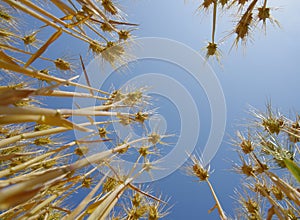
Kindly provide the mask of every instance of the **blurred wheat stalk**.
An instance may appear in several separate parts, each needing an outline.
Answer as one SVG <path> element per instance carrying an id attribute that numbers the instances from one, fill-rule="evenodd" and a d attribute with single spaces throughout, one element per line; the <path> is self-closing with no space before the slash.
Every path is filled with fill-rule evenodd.
<path id="1" fill-rule="evenodd" d="M 88 154 L 91 143 L 110 141 L 109 133 L 105 128 L 114 121 L 106 120 L 108 115 L 115 118 L 114 123 L 120 123 L 125 126 L 134 123 L 143 123 L 148 117 L 149 113 L 140 110 L 135 113 L 121 112 L 127 107 L 145 106 L 142 89 L 126 92 L 119 91 L 105 92 L 90 86 L 89 78 L 84 66 L 84 60 L 81 56 L 75 63 L 61 56 L 55 59 L 50 58 L 48 52 L 63 35 L 76 40 L 88 49 L 90 57 L 101 56 L 104 61 L 113 65 L 125 58 L 125 50 L 119 43 L 131 38 L 131 32 L 136 24 L 128 23 L 124 18 L 122 11 L 110 0 L 95 1 L 89 0 L 67 1 L 53 0 L 45 2 L 21 0 L 22 1 L 6 0 L 0 4 L 0 62 L 1 74 L 0 101 L 0 219 L 107 219 L 136 219 L 143 217 L 154 220 L 163 217 L 168 212 L 165 208 L 166 202 L 133 184 L 133 180 L 143 172 L 151 170 L 152 164 L 148 157 L 154 147 L 163 137 L 155 133 L 147 134 L 142 138 L 117 144 L 110 149 L 94 154 Z M 77 97 L 98 100 L 101 104 L 79 109 L 41 108 L 46 105 L 49 96 L 56 98 L 57 105 L 68 98 Z M 129 148 L 135 149 L 138 155 L 132 169 L 127 173 L 110 164 L 118 155 L 126 153 Z M 58 140 L 58 135 L 74 129 L 87 133 L 85 138 L 63 142 Z M 81 188 L 92 188 L 78 204 L 65 204 Z M 76 66 L 81 66 L 87 81 L 87 85 L 75 83 Z M 72 116 L 83 117 L 87 122 L 75 124 L 70 120 Z M 73 92 L 69 87 L 79 87 L 85 89 L 83 93 Z M 105 176 L 95 171 L 107 167 Z M 136 163 L 144 163 L 142 170 L 136 170 Z M 121 201 L 127 204 L 120 208 L 114 207 Z M 98 126 L 98 131 L 92 131 L 91 125 Z M 89 139 L 93 136 L 98 136 L 97 141 Z M 40 102 L 40 97 L 45 97 L 45 103 Z M 64 48 L 56 48 L 62 54 Z M 91 116 L 97 116 L 98 121 L 93 120 Z M 30 16 L 30 23 L 25 22 Z M 38 24 L 38 28 L 31 26 Z M 39 36 L 46 36 L 42 40 Z"/>

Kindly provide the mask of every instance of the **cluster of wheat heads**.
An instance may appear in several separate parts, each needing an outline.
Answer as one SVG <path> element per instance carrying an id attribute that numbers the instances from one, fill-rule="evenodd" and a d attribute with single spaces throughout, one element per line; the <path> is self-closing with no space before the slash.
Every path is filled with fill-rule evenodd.
<path id="1" fill-rule="evenodd" d="M 127 41 L 136 25 L 126 22 L 124 14 L 111 0 L 70 0 L 66 1 L 54 0 L 47 1 L 3 0 L 0 6 L 0 62 L 1 74 L 0 99 L 0 219 L 134 219 L 145 218 L 153 220 L 161 218 L 167 214 L 166 203 L 159 195 L 153 195 L 147 188 L 133 183 L 136 178 L 144 172 L 151 171 L 153 165 L 149 154 L 156 154 L 156 145 L 161 144 L 162 135 L 144 132 L 143 138 L 135 139 L 129 138 L 118 142 L 110 138 L 111 132 L 107 129 L 110 124 L 117 123 L 127 126 L 137 123 L 142 124 L 148 119 L 149 112 L 145 108 L 147 102 L 142 88 L 129 91 L 118 90 L 105 92 L 91 86 L 84 64 L 85 60 L 94 56 L 101 56 L 104 61 L 113 65 L 125 56 L 125 49 L 118 43 Z M 86 48 L 88 58 L 79 56 L 74 62 L 61 56 L 53 58 L 49 52 L 52 48 L 62 54 L 64 49 L 55 45 L 63 37 L 66 42 L 71 38 Z M 47 107 L 49 97 L 55 98 L 56 105 L 73 97 L 98 100 L 94 106 L 64 109 Z M 135 152 L 131 170 L 124 170 L 113 162 L 130 150 Z M 101 142 L 111 142 L 110 148 L 96 153 L 89 154 L 91 146 Z M 76 139 L 71 135 L 66 138 L 62 138 L 65 133 L 73 130 L 85 132 L 86 136 Z M 77 74 L 83 71 L 88 85 L 76 83 Z M 86 194 L 79 201 L 75 197 L 77 192 L 85 189 Z M 72 120 L 73 116 L 82 117 L 82 123 L 76 125 Z M 82 88 L 84 92 L 74 92 L 75 87 Z M 131 108 L 130 114 L 126 109 Z"/>
<path id="2" fill-rule="evenodd" d="M 206 58 L 214 57 L 220 62 L 221 53 L 218 46 L 230 36 L 234 34 L 235 38 L 233 46 L 238 46 L 240 41 L 245 46 L 247 41 L 252 39 L 251 33 L 257 28 L 262 29 L 266 33 L 266 26 L 268 22 L 275 26 L 280 26 L 278 21 L 272 17 L 271 12 L 274 8 L 268 6 L 268 0 L 264 0 L 260 1 L 256 0 L 203 0 L 201 4 L 198 8 L 202 14 L 202 12 L 212 11 L 212 30 L 211 39 L 208 43 L 206 47 Z M 218 42 L 216 39 L 217 22 L 217 18 L 218 14 L 222 15 L 224 12 L 228 12 L 233 13 L 236 18 L 234 22 L 233 30 L 222 39 Z"/>
<path id="3" fill-rule="evenodd" d="M 254 219 L 271 219 L 275 218 L 282 219 L 299 219 L 300 213 L 300 192 L 299 188 L 300 178 L 299 155 L 300 151 L 298 144 L 300 140 L 299 114 L 293 119 L 288 118 L 276 111 L 272 109 L 271 104 L 267 103 L 266 112 L 261 112 L 251 108 L 251 113 L 255 119 L 245 135 L 241 132 L 237 132 L 237 139 L 235 143 L 240 158 L 240 162 L 234 165 L 235 171 L 246 177 L 242 185 L 244 193 L 239 193 L 239 200 L 241 207 L 238 211 L 238 216 L 243 216 Z"/>
<path id="4" fill-rule="evenodd" d="M 271 105 L 268 103 L 266 113 L 260 112 L 255 109 L 251 109 L 251 113 L 255 119 L 248 123 L 247 132 L 237 131 L 237 137 L 233 139 L 233 144 L 240 158 L 239 162 L 233 160 L 233 167 L 235 172 L 243 176 L 240 188 L 236 190 L 238 204 L 234 214 L 236 219 L 252 219 L 258 220 L 266 219 L 295 220 L 300 218 L 300 184 L 300 175 L 299 158 L 300 150 L 298 144 L 300 141 L 300 133 L 299 114 L 293 121 L 276 111 L 272 110 Z M 206 181 L 211 191 L 216 204 L 210 211 L 217 209 L 221 219 L 230 219 L 223 210 L 213 187 L 209 180 L 210 172 L 210 167 L 203 165 L 199 157 L 193 155 L 191 164 L 187 168 L 189 174 L 195 177 L 200 181 Z"/>

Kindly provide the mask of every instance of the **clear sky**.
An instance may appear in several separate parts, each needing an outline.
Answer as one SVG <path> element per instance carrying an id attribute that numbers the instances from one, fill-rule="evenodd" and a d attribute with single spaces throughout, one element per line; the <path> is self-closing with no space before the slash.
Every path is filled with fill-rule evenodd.
<path id="1" fill-rule="evenodd" d="M 211 162 L 211 168 L 213 172 L 210 179 L 215 188 L 225 212 L 232 216 L 236 201 L 231 197 L 235 197 L 234 190 L 239 184 L 239 176 L 231 171 L 232 165 L 231 160 L 237 160 L 237 155 L 230 144 L 230 137 L 234 136 L 236 130 L 240 128 L 250 116 L 247 112 L 249 105 L 264 111 L 267 100 L 271 99 L 273 107 L 278 107 L 280 111 L 288 115 L 293 115 L 300 110 L 300 104 L 298 94 L 300 79 L 300 72 L 299 68 L 300 36 L 300 1 L 294 0 L 272 0 L 270 6 L 278 9 L 271 13 L 281 23 L 281 28 L 275 27 L 268 23 L 266 36 L 263 31 L 257 30 L 252 34 L 253 42 L 249 42 L 243 53 L 243 47 L 234 48 L 229 52 L 234 40 L 231 36 L 224 42 L 220 48 L 222 52 L 221 65 L 213 61 L 212 68 L 219 81 L 223 91 L 227 108 L 226 117 L 226 127 L 225 134 L 218 152 Z M 167 0 L 126 0 L 119 1 L 124 12 L 128 15 L 127 19 L 131 22 L 139 24 L 139 29 L 132 33 L 137 37 L 159 37 L 177 41 L 182 43 L 204 55 L 202 50 L 210 39 L 211 33 L 211 13 L 195 12 L 201 1 Z M 192 219 L 219 219 L 216 210 L 212 214 L 207 213 L 215 204 L 206 184 L 197 182 L 193 177 L 186 176 L 182 168 L 166 177 L 150 184 L 156 194 L 162 193 L 163 197 L 170 197 L 170 203 L 173 207 L 169 215 L 164 218 L 173 220 Z M 108 89 L 122 85 L 123 80 L 146 73 L 163 73 L 178 80 L 192 94 L 195 104 L 200 111 L 198 116 L 201 122 L 201 127 L 197 144 L 197 151 L 201 151 L 201 146 L 205 145 L 211 128 L 211 116 L 208 99 L 203 89 L 189 77 L 183 78 L 178 74 L 185 71 L 179 67 L 165 62 L 146 60 L 140 63 L 136 63 L 123 71 L 123 75 L 111 75 L 102 88 Z M 178 123 L 178 112 L 172 100 L 155 97 L 153 106 L 160 106 L 156 113 L 164 116 L 164 122 L 159 126 L 166 126 L 166 132 L 176 134 L 175 138 L 168 140 L 173 144 L 181 135 Z M 228 12 L 218 16 L 217 33 L 217 40 L 220 40 L 232 30 L 234 17 Z M 78 45 L 61 40 L 55 47 L 65 46 L 66 55 L 73 54 L 74 50 L 78 53 L 86 54 L 86 47 L 77 49 Z M 58 56 L 59 51 L 54 48 L 48 51 L 54 57 Z M 54 99 L 52 103 L 61 107 L 68 107 L 70 103 L 55 103 Z M 181 97 L 181 93 L 174 91 L 174 95 Z M 170 152 L 166 146 L 165 155 Z M 32 23 L 33 27 L 38 25 Z"/>
<path id="2" fill-rule="evenodd" d="M 239 176 L 231 171 L 232 164 L 228 161 L 238 159 L 228 142 L 238 128 L 243 128 L 238 125 L 245 123 L 245 119 L 250 117 L 247 112 L 248 104 L 264 111 L 267 99 L 271 99 L 273 107 L 278 107 L 280 111 L 288 115 L 292 115 L 300 110 L 299 98 L 297 93 L 300 81 L 299 59 L 300 45 L 299 39 L 300 35 L 300 28 L 299 24 L 300 18 L 300 2 L 294 0 L 282 1 L 276 0 L 269 3 L 272 8 L 279 8 L 272 12 L 273 16 L 280 22 L 281 28 L 275 27 L 268 23 L 266 36 L 263 31 L 257 30 L 252 34 L 253 42 L 249 42 L 244 53 L 242 47 L 229 51 L 234 39 L 230 38 L 221 46 L 222 54 L 222 67 L 213 61 L 213 68 L 220 81 L 225 96 L 227 108 L 227 122 L 225 134 L 222 145 L 211 163 L 214 172 L 211 177 L 211 181 L 215 188 L 225 211 L 232 216 L 234 207 L 234 190 L 239 184 Z M 195 13 L 197 7 L 200 1 L 182 1 L 166 0 L 162 1 L 154 0 L 142 0 L 138 1 L 125 1 L 123 9 L 128 15 L 129 20 L 140 24 L 139 30 L 133 34 L 140 37 L 161 37 L 179 41 L 204 54 L 201 50 L 210 38 L 211 34 L 211 14 Z M 216 211 L 208 215 L 208 210 L 213 207 L 214 202 L 206 184 L 197 182 L 192 178 L 184 175 L 181 170 L 153 184 L 154 189 L 172 198 L 171 202 L 174 206 L 170 215 L 165 218 L 177 220 L 186 219 L 218 219 Z M 217 27 L 217 39 L 221 39 L 232 30 L 234 18 L 228 13 L 218 17 L 219 23 Z M 193 92 L 193 99 L 205 101 L 201 105 L 207 107 L 207 102 L 202 97 L 203 93 Z M 204 122 L 200 130 L 206 135 L 210 127 Z M 200 114 L 210 114 L 206 110 Z"/>

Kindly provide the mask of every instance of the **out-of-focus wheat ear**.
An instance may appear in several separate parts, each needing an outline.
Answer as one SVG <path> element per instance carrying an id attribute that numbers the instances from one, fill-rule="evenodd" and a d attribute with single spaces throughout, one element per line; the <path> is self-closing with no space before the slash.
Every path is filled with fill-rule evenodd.
<path id="1" fill-rule="evenodd" d="M 42 16 L 31 9 L 32 8 L 27 7 L 20 2 L 15 1 L 11 0 L 2 0 L 11 6 L 24 12 L 27 14 L 32 16 L 48 25 L 54 27 L 52 28 L 60 29 L 60 27 L 56 24 L 50 20 Z M 63 22 L 60 19 L 56 18 L 56 21 L 60 23 Z M 33 4 L 27 1 L 26 2 L 31 5 Z M 37 6 L 34 6 L 34 3 L 33 6 L 35 8 L 37 8 Z M 55 20 L 55 17 L 54 18 Z"/>
<path id="2" fill-rule="evenodd" d="M 12 144 L 21 140 L 25 140 L 42 136 L 48 135 L 55 134 L 63 132 L 70 130 L 70 128 L 60 127 L 55 127 L 57 128 L 52 128 L 45 130 L 24 133 L 13 136 L 0 140 L 0 148 L 2 148 L 10 144 Z"/>
<path id="3" fill-rule="evenodd" d="M 99 100 L 107 100 L 109 99 L 104 97 L 98 96 L 97 96 L 85 93 L 73 92 L 57 90 L 49 90 L 42 88 L 41 89 L 35 90 L 34 91 L 33 95 L 38 96 L 45 96 L 62 97 L 66 97 L 72 98 L 76 97 L 83 98 L 91 98 Z M 105 110 L 105 108 L 101 108 L 104 110 Z"/>
<path id="4" fill-rule="evenodd" d="M 20 2 L 18 2 L 10 0 L 3 0 L 12 6 L 28 14 L 45 23 L 45 24 L 50 26 L 58 30 L 61 29 L 66 33 L 76 38 L 88 43 L 93 40 L 86 35 L 85 35 L 75 29 L 72 29 L 72 31 L 68 29 L 68 24 L 66 23 L 62 20 L 56 17 L 50 13 L 39 7 L 28 1 L 24 0 L 23 1 L 26 5 L 30 5 L 31 6 L 34 10 L 28 7 L 24 5 Z M 39 11 L 42 14 L 48 17 L 48 18 L 43 17 L 43 16 L 33 10 Z M 59 24 L 63 26 L 57 25 Z M 49 20 L 52 19 L 53 21 Z M 55 22 L 59 23 L 57 24 Z"/>
<path id="5" fill-rule="evenodd" d="M 33 55 L 34 56 L 31 56 L 24 66 L 25 68 L 32 64 L 33 62 L 43 54 L 50 45 L 51 44 L 60 37 L 62 33 L 62 29 L 60 29 L 52 35 L 46 42 L 43 46 L 38 49 Z"/>
<path id="6" fill-rule="evenodd" d="M 269 171 L 264 172 L 267 174 L 267 175 L 276 186 L 284 193 L 287 197 L 288 198 L 293 201 L 299 206 L 300 206 L 300 192 L 295 188 L 291 186 L 291 185 L 284 181 L 275 174 Z"/>
<path id="7" fill-rule="evenodd" d="M 31 217 L 38 213 L 38 211 L 42 210 L 47 206 L 61 195 L 65 192 L 63 191 L 59 191 L 61 192 L 57 192 L 53 195 L 51 195 L 40 203 L 35 206 L 34 207 L 34 208 L 27 213 L 24 217 Z M 69 187 L 73 185 L 74 184 L 70 184 Z"/>
<path id="8" fill-rule="evenodd" d="M 13 46 L 5 44 L 0 44 L 0 48 L 4 49 L 5 50 L 11 51 L 24 54 L 28 55 L 33 56 L 34 54 L 28 51 L 23 50 Z M 13 63 L 14 64 L 16 64 L 19 65 L 16 63 L 14 63 L 17 62 L 21 64 L 25 63 L 24 62 L 16 59 L 15 57 L 11 57 L 12 60 L 16 62 Z M 48 61 L 52 61 L 50 59 L 40 56 L 39 59 Z"/>
<path id="9" fill-rule="evenodd" d="M 16 65 L 18 64 L 14 61 L 13 57 L 10 56 L 5 53 L 1 50 L 0 51 L 0 59 L 8 63 L 15 65 Z"/>
<path id="10" fill-rule="evenodd" d="M 253 22 L 253 11 L 258 0 L 253 0 L 249 5 L 247 9 L 243 14 L 241 18 L 237 24 L 235 28 L 234 33 L 237 35 L 234 43 L 237 47 L 239 40 L 242 40 L 245 44 L 251 30 L 251 26 Z"/>
<path id="11" fill-rule="evenodd" d="M 29 166 L 35 163 L 40 162 L 51 155 L 55 153 L 53 152 L 49 152 L 45 154 L 43 154 L 34 158 L 30 160 L 13 167 L 8 168 L 0 171 L 0 178 L 9 175 L 11 175 L 19 171 L 24 169 Z"/>
<path id="12" fill-rule="evenodd" d="M 71 213 L 63 218 L 63 220 L 72 220 L 76 218 L 87 206 L 90 202 L 95 194 L 99 189 L 102 185 L 108 174 L 107 172 L 107 174 L 103 176 L 99 182 L 97 184 L 90 192 L 81 202 Z"/>
<path id="13" fill-rule="evenodd" d="M 4 210 L 10 208 L 27 201 L 34 197 L 42 188 L 42 186 L 38 186 L 40 187 L 36 187 L 33 189 L 25 189 L 25 188 L 20 192 L 17 194 L 10 197 L 6 197 L 4 192 L 2 195 L 5 197 L 5 200 L 0 199 L 0 210 Z"/>
<path id="14" fill-rule="evenodd" d="M 39 151 L 19 153 L 12 153 L 1 155 L 0 156 L 0 161 L 4 161 L 11 160 L 11 159 L 23 156 L 28 156 L 33 155 L 39 153 L 43 152 L 41 151 L 43 150 L 39 150 Z M 1 185 L 0 183 L 0 187 L 1 189 Z"/>
<path id="15" fill-rule="evenodd" d="M 0 68 L 15 72 L 22 74 L 23 74 L 30 77 L 39 79 L 45 81 L 55 82 L 61 84 L 65 84 L 69 85 L 86 89 L 91 90 L 102 93 L 106 93 L 101 90 L 87 86 L 77 83 L 72 82 L 72 81 L 48 75 L 45 74 L 41 72 L 32 70 L 27 68 L 22 67 L 16 64 L 4 61 L 5 60 L 0 60 Z"/>
<path id="16" fill-rule="evenodd" d="M 24 115 L 5 115 L 0 116 L 0 124 L 9 124 L 18 123 L 35 122 L 41 124 L 45 124 L 53 126 L 64 127 L 65 127 L 69 129 L 74 129 L 79 130 L 85 132 L 92 132 L 92 130 L 75 124 L 59 115 L 55 116 L 41 115 L 28 115 L 24 114 Z"/>
<path id="17" fill-rule="evenodd" d="M 0 210 L 8 209 L 9 208 L 13 207 L 18 204 L 26 201 L 33 197 L 40 192 L 40 191 L 45 185 L 45 183 L 58 178 L 61 178 L 71 170 L 66 166 L 65 167 L 61 167 L 52 169 L 53 170 L 48 170 L 39 175 L 37 175 L 30 179 L 6 188 L 0 190 L 1 195 L 0 200 Z"/>
<path id="18" fill-rule="evenodd" d="M 102 201 L 89 217 L 88 220 L 105 219 L 109 214 L 116 204 L 121 196 L 127 188 L 129 183 L 133 181 L 133 178 L 128 178 L 126 181 L 118 186 L 112 191 L 108 193 L 103 196 L 103 200 L 101 199 Z"/>
<path id="19" fill-rule="evenodd" d="M 272 207 L 276 208 L 274 210 L 274 212 L 280 220 L 284 220 L 285 219 L 284 214 L 284 210 L 282 206 L 275 200 L 271 197 L 269 192 L 268 189 L 260 184 L 256 184 L 256 189 L 263 197 L 267 198 L 267 199 L 272 206 Z"/>
<path id="20" fill-rule="evenodd" d="M 15 135 L 7 138 L 3 139 L 0 140 L 0 148 L 2 148 L 10 144 L 12 144 L 18 141 L 23 140 L 27 140 L 33 138 L 60 133 L 70 130 L 71 130 L 71 128 L 61 127 L 56 127 L 54 128 L 50 128 L 45 130 L 41 130 L 33 132 L 29 132 Z M 102 122 L 98 122 L 94 123 L 95 125 L 99 124 L 103 124 L 112 123 L 109 121 L 106 121 Z M 79 125 L 81 126 L 87 126 L 91 124 L 90 122 L 86 122 L 88 123 L 83 123 Z"/>
<path id="21" fill-rule="evenodd" d="M 115 148 L 97 153 L 77 161 L 72 164 L 72 168 L 76 170 L 80 169 L 90 164 L 97 163 L 101 162 L 104 159 L 108 158 L 113 155 L 117 153 L 122 152 L 122 150 L 128 149 L 129 146 L 133 144 L 147 140 L 148 138 L 143 137 L 132 141 L 115 147 Z"/>
<path id="22" fill-rule="evenodd" d="M 58 148 L 41 155 L 35 157 L 31 159 L 16 166 L 5 169 L 0 171 L 0 178 L 5 176 L 15 174 L 15 173 L 24 169 L 28 167 L 33 164 L 38 163 L 36 162 L 41 162 L 52 155 L 70 147 L 76 144 L 75 140 Z"/>
<path id="23" fill-rule="evenodd" d="M 8 88 L 6 89 L 2 89 L 0 92 L 0 106 L 7 106 L 11 104 L 14 104 L 19 101 L 30 96 L 35 91 L 29 90 L 17 90 L 13 88 Z"/>
<path id="24" fill-rule="evenodd" d="M 76 11 L 73 10 L 73 9 L 63 2 L 59 0 L 50 0 L 52 3 L 64 13 L 67 15 L 76 15 Z"/>
<path id="25" fill-rule="evenodd" d="M 101 9 L 94 4 L 91 0 L 86 0 L 87 4 L 93 9 L 94 9 L 95 12 L 97 12 L 98 16 L 102 18 L 106 23 L 109 23 L 109 19 L 106 17 L 105 13 L 101 11 Z M 116 29 L 112 26 L 111 28 L 114 30 Z"/>
<path id="26" fill-rule="evenodd" d="M 25 5 L 31 9 L 49 18 L 53 21 L 64 26 L 66 26 L 66 24 L 60 19 L 49 12 L 40 7 L 36 4 L 33 3 L 33 2 L 26 0 L 20 0 L 20 2 L 24 5 Z"/>

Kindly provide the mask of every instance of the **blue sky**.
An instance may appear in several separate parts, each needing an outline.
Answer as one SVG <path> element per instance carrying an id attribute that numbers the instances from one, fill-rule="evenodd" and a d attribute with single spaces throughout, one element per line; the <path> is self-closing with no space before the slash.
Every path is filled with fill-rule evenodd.
<path id="1" fill-rule="evenodd" d="M 224 93 L 227 109 L 227 123 L 224 138 L 218 152 L 211 162 L 211 167 L 214 171 L 210 178 L 226 213 L 230 216 L 234 216 L 234 208 L 236 204 L 234 190 L 239 186 L 240 176 L 233 172 L 231 160 L 237 160 L 237 155 L 229 143 L 230 138 L 234 136 L 237 129 L 244 129 L 243 125 L 250 117 L 247 111 L 250 105 L 264 111 L 267 100 L 271 99 L 274 107 L 278 107 L 281 112 L 292 115 L 300 110 L 300 104 L 296 94 L 300 79 L 298 65 L 299 61 L 298 54 L 300 50 L 300 45 L 299 41 L 300 31 L 298 23 L 300 16 L 296 9 L 300 9 L 300 1 L 281 1 L 272 1 L 271 7 L 280 7 L 274 12 L 274 16 L 280 23 L 282 28 L 274 27 L 268 23 L 266 36 L 263 31 L 257 30 L 252 34 L 253 42 L 248 42 L 246 48 L 241 47 L 230 50 L 234 40 L 231 36 L 221 46 L 222 56 L 221 65 L 212 60 L 212 67 L 220 82 Z M 184 1 L 164 0 L 165 1 L 146 0 L 134 1 L 130 0 L 121 3 L 123 9 L 128 15 L 128 20 L 140 24 L 139 30 L 132 32 L 137 37 L 160 37 L 178 41 L 205 55 L 202 49 L 210 39 L 211 33 L 211 13 L 195 13 L 199 2 L 191 1 L 184 3 Z M 215 205 L 206 183 L 198 183 L 194 178 L 187 176 L 182 168 L 166 177 L 150 184 L 156 194 L 162 193 L 164 197 L 171 197 L 170 204 L 174 205 L 169 215 L 164 218 L 173 220 L 190 219 L 219 219 L 216 210 L 209 215 L 207 211 Z M 192 95 L 195 102 L 200 111 L 201 129 L 196 150 L 201 151 L 207 139 L 210 128 L 210 114 L 208 101 L 203 90 L 190 80 L 183 80 L 179 74 L 183 70 L 173 65 L 147 60 L 130 66 L 121 73 L 113 73 L 104 88 L 111 88 L 110 82 L 117 80 L 112 84 L 115 88 L 132 77 L 147 73 L 157 73 L 161 71 L 165 74 L 173 77 L 181 82 Z M 180 136 L 180 130 L 175 122 L 179 118 L 172 106 L 164 100 L 158 100 L 155 104 L 162 107 L 157 110 L 159 114 L 172 117 L 165 117 L 168 127 L 167 132 Z M 218 16 L 217 39 L 220 40 L 232 30 L 234 17 L 229 13 Z M 67 48 L 72 48 L 71 43 Z"/>
<path id="2" fill-rule="evenodd" d="M 293 115 L 300 110 L 299 99 L 297 95 L 300 79 L 299 61 L 300 44 L 299 40 L 300 34 L 299 22 L 300 18 L 299 12 L 300 2 L 291 0 L 287 1 L 270 1 L 270 6 L 278 9 L 273 12 L 273 16 L 280 22 L 281 28 L 275 27 L 267 23 L 267 35 L 258 29 L 252 34 L 253 42 L 248 42 L 244 52 L 242 47 L 234 48 L 229 52 L 233 42 L 233 38 L 229 38 L 221 47 L 222 53 L 222 67 L 215 62 L 212 63 L 213 68 L 221 83 L 226 100 L 227 110 L 227 121 L 226 132 L 221 147 L 211 163 L 211 167 L 215 170 L 211 176 L 211 181 L 215 188 L 225 211 L 232 217 L 235 200 L 231 198 L 234 194 L 233 190 L 239 184 L 239 176 L 230 170 L 233 165 L 228 161 L 238 159 L 228 142 L 238 128 L 245 129 L 239 125 L 244 124 L 250 117 L 247 112 L 249 104 L 264 111 L 267 99 L 271 99 L 273 107 L 278 107 L 280 111 L 288 115 Z M 176 1 L 172 0 L 156 1 L 126 1 L 124 9 L 128 15 L 129 20 L 140 24 L 139 30 L 133 33 L 138 37 L 161 37 L 179 41 L 204 54 L 201 50 L 210 38 L 211 34 L 211 14 L 194 13 L 200 1 Z M 196 182 L 193 178 L 183 175 L 184 171 L 179 171 L 153 184 L 154 189 L 161 190 L 164 194 L 172 197 L 171 202 L 175 203 L 171 213 L 164 219 L 217 219 L 216 211 L 208 215 L 208 209 L 213 208 L 214 202 L 206 184 Z M 228 13 L 218 17 L 219 23 L 217 27 L 217 39 L 221 39 L 232 30 L 232 18 Z M 198 94 L 194 92 L 194 97 L 197 101 Z M 200 92 L 199 99 L 204 95 Z M 204 128 L 203 132 L 208 132 Z"/>
<path id="3" fill-rule="evenodd" d="M 212 67 L 220 82 L 224 93 L 227 109 L 227 123 L 224 138 L 221 146 L 211 163 L 211 167 L 214 171 L 210 178 L 226 213 L 233 217 L 234 203 L 234 190 L 239 184 L 239 176 L 231 171 L 232 167 L 230 160 L 236 160 L 237 156 L 229 142 L 237 129 L 250 117 L 247 112 L 249 104 L 261 110 L 265 110 L 266 100 L 271 99 L 274 107 L 278 107 L 280 111 L 288 115 L 293 115 L 300 110 L 300 104 L 297 94 L 300 81 L 299 59 L 300 45 L 299 39 L 300 35 L 299 20 L 300 1 L 290 0 L 283 1 L 273 0 L 271 7 L 280 7 L 274 12 L 274 16 L 280 23 L 282 28 L 274 27 L 268 23 L 266 36 L 262 31 L 258 30 L 253 33 L 253 43 L 249 42 L 243 53 L 243 47 L 234 48 L 229 52 L 233 42 L 233 37 L 229 38 L 221 46 L 222 53 L 221 66 L 213 60 Z M 142 0 L 136 1 L 132 0 L 120 1 L 121 7 L 128 16 L 128 21 L 140 24 L 139 29 L 132 33 L 138 37 L 160 37 L 178 41 L 196 50 L 204 56 L 202 49 L 210 39 L 211 33 L 211 13 L 195 12 L 200 1 L 166 0 Z M 173 220 L 190 219 L 218 219 L 217 211 L 208 215 L 208 210 L 214 206 L 214 202 L 206 184 L 198 182 L 193 178 L 184 174 L 183 168 L 164 178 L 150 184 L 154 192 L 161 193 L 166 197 L 171 197 L 170 204 L 174 205 L 169 215 L 164 218 Z M 195 102 L 200 111 L 201 128 L 197 147 L 204 145 L 210 131 L 210 114 L 208 100 L 202 88 L 198 88 L 191 78 L 184 79 L 177 77 L 192 95 Z M 123 76 L 117 75 L 119 82 L 113 84 L 116 88 L 124 80 L 143 73 L 164 71 L 164 75 L 175 76 L 183 70 L 173 65 L 147 60 L 139 64 L 131 66 Z M 162 107 L 157 112 L 165 116 L 168 128 L 167 132 L 180 136 L 180 130 L 177 123 L 178 113 L 170 100 L 156 98 L 155 105 Z M 217 38 L 219 41 L 232 30 L 234 18 L 228 13 L 218 17 Z M 66 55 L 73 55 L 73 51 L 87 55 L 86 47 L 77 49 L 78 45 L 61 40 L 48 51 L 55 59 L 60 51 L 55 49 L 60 46 L 64 46 Z M 59 103 L 60 107 L 69 107 L 71 103 L 67 101 L 63 103 Z M 106 88 L 112 88 L 108 81 Z M 117 77 L 112 75 L 111 82 Z M 40 26 L 33 22 L 32 26 Z M 169 140 L 174 142 L 177 138 Z M 54 99 L 53 104 L 57 105 Z M 201 152 L 201 147 L 197 150 Z"/>

